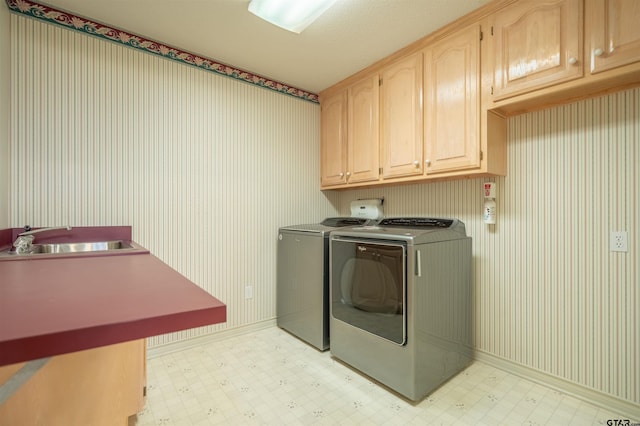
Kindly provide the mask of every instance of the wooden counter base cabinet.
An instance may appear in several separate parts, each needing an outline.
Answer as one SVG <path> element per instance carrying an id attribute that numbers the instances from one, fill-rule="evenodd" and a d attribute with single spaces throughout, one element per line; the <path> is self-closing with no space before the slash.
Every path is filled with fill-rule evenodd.
<path id="1" fill-rule="evenodd" d="M 56 356 L 53 357 L 5 401 L 0 407 L 0 425 L 41 426 L 72 426 L 81 425 L 102 426 L 127 425 L 129 417 L 141 411 L 144 404 L 144 390 L 146 382 L 146 358 L 145 341 L 142 339 L 123 343 Z M 0 386 L 6 383 L 26 363 L 21 363 L 0 367 Z"/>
<path id="2" fill-rule="evenodd" d="M 87 426 L 127 425 L 128 417 L 140 412 L 143 406 L 146 371 L 145 338 L 226 321 L 226 305 L 164 263 L 131 240 L 130 227 L 75 227 L 61 235 L 48 235 L 42 242 L 62 241 L 71 242 L 124 240 L 140 248 L 130 254 L 114 252 L 80 254 L 74 253 L 36 257 L 8 255 L 0 260 L 0 416 L 0 425 Z M 0 229 L 0 250 L 9 248 L 22 229 Z"/>

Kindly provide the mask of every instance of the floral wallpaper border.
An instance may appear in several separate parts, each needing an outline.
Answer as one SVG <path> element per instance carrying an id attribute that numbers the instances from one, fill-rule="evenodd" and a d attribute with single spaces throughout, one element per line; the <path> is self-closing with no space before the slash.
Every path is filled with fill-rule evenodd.
<path id="1" fill-rule="evenodd" d="M 246 82 L 251 84 L 315 103 L 319 103 L 318 95 L 232 67 L 228 65 L 187 52 L 120 30 L 103 25 L 99 23 L 64 12 L 27 0 L 6 0 L 7 5 L 11 11 L 40 20 L 62 26 L 69 29 L 78 31 L 173 60 L 205 70 Z"/>

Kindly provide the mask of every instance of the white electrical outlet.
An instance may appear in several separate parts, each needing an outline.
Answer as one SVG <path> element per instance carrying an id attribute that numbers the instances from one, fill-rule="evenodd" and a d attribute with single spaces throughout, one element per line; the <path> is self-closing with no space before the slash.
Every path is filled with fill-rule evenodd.
<path id="1" fill-rule="evenodd" d="M 610 251 L 619 252 L 628 252 L 627 231 L 612 231 L 610 235 Z"/>
<path id="2" fill-rule="evenodd" d="M 245 288 L 245 299 L 252 299 L 253 297 L 253 285 L 246 285 Z"/>

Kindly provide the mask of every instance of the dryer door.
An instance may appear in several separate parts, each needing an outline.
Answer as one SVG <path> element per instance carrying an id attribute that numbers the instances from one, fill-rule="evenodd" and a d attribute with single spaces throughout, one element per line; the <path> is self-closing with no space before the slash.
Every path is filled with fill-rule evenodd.
<path id="1" fill-rule="evenodd" d="M 399 242 L 372 242 L 365 240 L 339 238 L 331 240 L 331 310 L 333 318 L 401 345 L 406 344 L 406 244 Z"/>

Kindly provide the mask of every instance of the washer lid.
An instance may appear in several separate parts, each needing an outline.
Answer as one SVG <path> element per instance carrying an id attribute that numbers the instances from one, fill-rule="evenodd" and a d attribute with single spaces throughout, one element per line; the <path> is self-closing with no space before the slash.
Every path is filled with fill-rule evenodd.
<path id="1" fill-rule="evenodd" d="M 325 226 L 334 227 L 361 226 L 369 224 L 374 221 L 370 219 L 353 217 L 334 217 L 330 218 L 326 218 L 320 223 Z"/>
<path id="2" fill-rule="evenodd" d="M 356 238 L 402 241 L 406 241 L 407 244 L 414 245 L 467 238 L 466 231 L 464 223 L 457 219 L 453 218 L 449 219 L 418 217 L 397 217 L 395 218 L 386 218 L 371 226 L 365 226 L 341 228 L 331 232 L 331 239 Z"/>
<path id="3" fill-rule="evenodd" d="M 428 218 L 424 217 L 397 217 L 395 218 L 386 218 L 381 220 L 378 224 L 378 226 L 393 226 L 413 228 L 451 228 L 455 221 L 452 219 Z"/>

